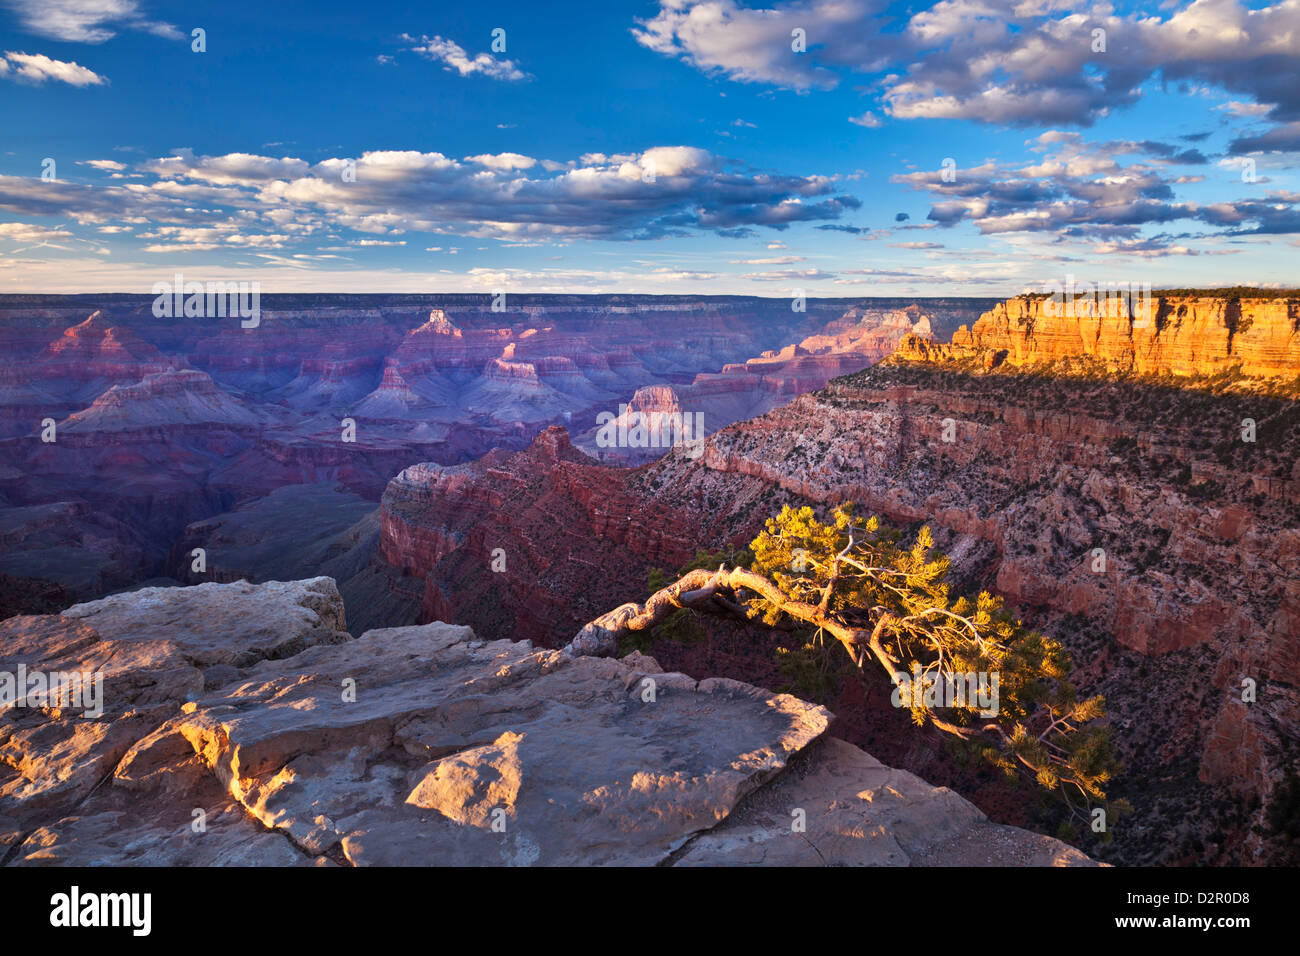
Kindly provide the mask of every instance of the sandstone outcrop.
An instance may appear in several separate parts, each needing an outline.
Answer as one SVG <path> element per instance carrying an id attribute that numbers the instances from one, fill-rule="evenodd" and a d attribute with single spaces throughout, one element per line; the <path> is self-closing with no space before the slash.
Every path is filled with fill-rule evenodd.
<path id="1" fill-rule="evenodd" d="M 271 656 L 293 654 L 313 644 L 344 641 L 342 602 L 331 578 L 263 585 L 209 584 L 190 589 L 149 588 L 70 608 L 61 615 L 16 616 L 0 622 L 0 670 L 16 681 L 20 666 L 28 673 L 99 675 L 99 688 L 74 702 L 93 706 L 53 706 L 67 701 L 40 700 L 18 705 L 10 697 L 0 719 L 0 845 L 10 852 L 34 829 L 76 811 L 141 737 L 176 712 L 186 701 L 237 676 L 240 669 Z M 93 708 L 103 710 L 99 717 L 82 716 Z"/>
<path id="2" fill-rule="evenodd" d="M 1056 839 L 989 822 L 976 807 L 949 789 L 933 787 L 913 774 L 885 766 L 869 754 L 840 739 L 825 736 L 797 758 L 780 778 L 745 802 L 718 827 L 696 838 L 674 861 L 677 866 L 745 865 L 754 866 L 1076 866 L 1091 863 L 1085 855 Z M 792 812 L 803 810 L 807 829 L 792 833 Z"/>
<path id="3" fill-rule="evenodd" d="M 1066 360 L 1087 360 L 1106 369 L 1140 375 L 1213 376 L 1235 369 L 1247 377 L 1295 381 L 1300 350 L 1300 297 L 1261 298 L 1159 294 L 1141 296 L 1104 296 L 1070 302 L 1042 296 L 1027 296 L 1010 299 L 981 316 L 973 326 L 959 328 L 948 345 L 936 346 L 917 337 L 906 338 L 898 350 L 899 358 L 926 361 L 977 360 L 991 366 L 1003 362 L 1015 367 L 1051 364 Z"/>
<path id="4" fill-rule="evenodd" d="M 48 708 L 15 707 L 0 716 L 0 845 L 6 865 L 741 865 L 901 865 L 912 864 L 1091 865 L 1089 858 L 1056 841 L 992 824 L 958 795 L 882 765 L 847 743 L 821 740 L 832 716 L 822 707 L 728 679 L 700 680 L 663 670 L 644 654 L 620 660 L 576 657 L 518 642 L 480 639 L 468 628 L 439 623 L 369 631 L 354 641 L 342 633 L 343 605 L 329 578 L 301 582 L 216 585 L 121 595 L 54 616 L 17 617 L 3 622 L 4 667 L 103 669 L 106 711 L 95 720 Z M 806 835 L 789 825 L 792 799 L 809 821 Z"/>

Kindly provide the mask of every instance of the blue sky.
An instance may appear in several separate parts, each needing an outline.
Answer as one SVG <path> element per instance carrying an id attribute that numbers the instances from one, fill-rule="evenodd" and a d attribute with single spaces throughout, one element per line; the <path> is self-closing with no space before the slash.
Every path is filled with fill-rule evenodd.
<path id="1" fill-rule="evenodd" d="M 926 5 L 855 0 L 743 3 L 733 0 L 536 4 L 179 3 L 144 0 L 0 0 L 0 291 L 146 291 L 180 271 L 190 279 L 258 279 L 264 291 L 472 291 L 876 295 L 1009 294 L 1066 276 L 1157 285 L 1300 284 L 1293 268 L 1300 239 L 1300 1 L 1180 0 L 1154 5 L 1071 4 L 1052 0 L 952 0 Z M 194 29 L 205 30 L 205 52 L 192 50 Z"/>

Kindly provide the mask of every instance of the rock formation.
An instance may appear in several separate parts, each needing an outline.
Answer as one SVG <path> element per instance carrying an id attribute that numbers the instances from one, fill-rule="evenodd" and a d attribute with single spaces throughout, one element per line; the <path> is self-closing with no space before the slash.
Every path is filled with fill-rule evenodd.
<path id="1" fill-rule="evenodd" d="M 242 328 L 236 319 L 158 319 L 146 299 L 108 296 L 97 311 L 0 297 L 0 340 L 13 360 L 0 372 L 0 532 L 10 546 L 0 556 L 0 573 L 49 578 L 82 599 L 173 572 L 170 556 L 188 526 L 234 510 L 285 486 L 331 483 L 377 503 L 388 480 L 414 462 L 460 463 L 497 448 L 523 448 L 545 426 L 563 422 L 579 434 L 644 388 L 674 388 L 708 431 L 769 409 L 800 391 L 876 360 L 908 329 L 923 329 L 921 307 L 850 307 L 844 302 L 811 300 L 807 313 L 793 313 L 784 300 L 655 300 L 633 309 L 617 297 L 525 299 L 505 313 L 492 311 L 481 297 L 449 297 L 441 308 L 383 296 L 316 300 L 267 297 L 257 328 Z M 823 336 L 812 353 L 750 365 L 745 361 L 812 335 Z M 972 311 L 969 303 L 938 302 L 932 314 L 952 327 Z M 250 570 L 211 554 L 220 579 L 238 578 Z M 610 457 L 641 462 L 663 451 L 614 448 Z M 316 538 L 328 529 L 304 529 Z"/>
<path id="2" fill-rule="evenodd" d="M 15 617 L 0 624 L 0 668 L 101 673 L 104 709 L 98 718 L 25 700 L 0 714 L 0 847 L 5 865 L 885 865 L 1091 865 L 1089 858 L 1056 840 L 993 824 L 960 796 L 885 765 L 843 742 L 822 739 L 832 717 L 824 708 L 732 680 L 702 680 L 663 671 L 644 654 L 618 660 L 578 657 L 506 640 L 483 640 L 468 628 L 441 624 L 372 630 L 354 640 L 344 633 L 344 606 L 330 578 L 294 582 L 149 589 L 71 608 L 60 615 Z M 791 827 L 791 806 L 805 812 L 806 832 Z"/>
<path id="3" fill-rule="evenodd" d="M 492 622 L 501 632 L 542 641 L 564 641 L 592 615 L 582 595 L 597 592 L 605 609 L 642 597 L 649 568 L 678 568 L 699 549 L 745 543 L 782 503 L 828 505 L 850 500 L 898 525 L 930 524 L 966 586 L 1000 592 L 1033 624 L 1064 640 L 1081 668 L 1082 690 L 1106 696 L 1126 772 L 1112 790 L 1136 805 L 1126 833 L 1098 853 L 1127 863 L 1258 862 L 1268 860 L 1267 805 L 1295 759 L 1300 730 L 1300 510 L 1300 413 L 1294 400 L 1273 392 L 1300 368 L 1300 342 L 1251 365 L 1236 351 L 1198 351 L 1171 321 L 1161 327 L 1161 372 L 1178 373 L 1186 354 L 1205 355 L 1205 375 L 1240 363 L 1245 377 L 1226 388 L 1177 387 L 1177 379 L 1141 374 L 1122 346 L 1082 357 L 1125 370 L 1123 377 L 1081 374 L 1081 345 L 1067 355 L 1056 327 L 1038 319 L 1017 352 L 991 333 L 1019 308 L 1013 301 L 974 324 L 981 348 L 905 343 L 895 358 L 711 436 L 698 460 L 677 452 L 645 468 L 626 472 L 571 458 L 552 466 L 538 448 L 461 467 L 455 475 L 409 469 L 385 494 L 381 551 L 422 595 L 425 617 Z M 875 711 L 852 739 L 914 771 L 936 758 L 921 742 L 884 740 L 888 717 Z M 1284 339 L 1290 313 L 1275 303 L 1257 312 L 1244 302 L 1232 341 Z M 733 649 L 709 673 L 752 674 L 758 666 Z M 494 575 L 489 566 L 491 547 L 504 549 L 507 570 Z M 998 343 L 1007 355 L 986 370 L 983 354 Z M 1229 316 L 1234 310 L 1222 303 L 1197 314 Z M 1051 375 L 1047 355 L 1068 366 Z"/>
<path id="4" fill-rule="evenodd" d="M 936 346 L 918 338 L 910 338 L 898 349 L 901 358 L 925 361 L 979 360 L 990 366 L 1002 362 L 1019 367 L 1057 363 L 1063 360 L 1086 360 L 1108 370 L 1142 375 L 1213 376 L 1235 369 L 1247 377 L 1293 381 L 1298 375 L 1296 356 L 1300 354 L 1300 297 L 1262 298 L 1155 294 L 1135 297 L 1108 296 L 1071 301 L 1040 296 L 1014 297 L 984 314 L 971 328 L 959 327 L 948 346 Z"/>

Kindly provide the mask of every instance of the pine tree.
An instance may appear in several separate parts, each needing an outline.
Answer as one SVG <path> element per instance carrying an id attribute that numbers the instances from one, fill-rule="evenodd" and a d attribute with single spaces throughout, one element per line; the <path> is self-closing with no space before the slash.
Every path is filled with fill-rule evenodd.
<path id="1" fill-rule="evenodd" d="M 1073 814 L 1083 819 L 1105 796 L 1105 786 L 1118 767 L 1104 722 L 1104 700 L 1099 696 L 1081 697 L 1070 682 L 1071 658 L 1061 643 L 1026 626 L 1004 609 L 1002 599 L 984 591 L 973 598 L 951 594 L 949 559 L 935 549 L 931 530 L 925 526 L 909 541 L 875 517 L 861 518 L 848 503 L 832 509 L 829 523 L 819 520 L 811 507 L 783 507 L 745 551 L 732 554 L 743 563 L 721 562 L 715 570 L 697 565 L 650 596 L 644 605 L 626 604 L 586 625 L 569 646 L 574 653 L 613 653 L 620 639 L 645 632 L 684 609 L 735 614 L 771 627 L 796 622 L 836 641 L 859 668 L 875 665 L 895 683 L 895 702 L 907 707 L 915 724 L 939 729 L 1012 776 L 1021 775 L 1060 795 Z M 984 693 L 934 697 L 933 689 L 946 686 L 975 689 L 982 674 Z M 989 689 L 995 692 L 995 706 L 989 706 Z"/>

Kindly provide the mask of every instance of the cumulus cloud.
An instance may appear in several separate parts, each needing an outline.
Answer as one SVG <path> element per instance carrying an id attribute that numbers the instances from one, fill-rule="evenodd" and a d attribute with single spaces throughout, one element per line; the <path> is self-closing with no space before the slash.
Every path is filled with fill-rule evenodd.
<path id="1" fill-rule="evenodd" d="M 196 157 L 191 149 L 182 149 L 172 156 L 151 160 L 141 166 L 142 170 L 163 177 L 177 177 L 224 185 L 233 184 L 251 184 L 307 174 L 310 165 L 303 160 L 292 158 L 275 158 L 245 153 L 232 153 L 214 157 Z"/>
<path id="2" fill-rule="evenodd" d="M 226 221 L 210 226 L 162 226 L 140 234 L 140 238 L 152 241 L 144 247 L 144 251 L 154 253 L 168 253 L 202 251 L 221 249 L 282 249 L 291 239 L 290 235 L 248 231 L 245 226 L 235 222 Z"/>
<path id="3" fill-rule="evenodd" d="M 42 54 L 31 54 L 6 51 L 0 59 L 0 77 L 39 85 L 49 81 L 60 82 L 79 87 L 105 84 L 107 80 L 92 70 L 73 62 L 56 60 Z"/>
<path id="4" fill-rule="evenodd" d="M 488 53 L 480 53 L 471 57 L 466 50 L 452 40 L 439 36 L 415 38 L 405 34 L 402 38 L 405 42 L 413 43 L 412 51 L 429 60 L 442 63 L 446 70 L 455 72 L 462 76 L 480 75 L 503 81 L 521 81 L 529 78 L 528 74 L 519 68 L 514 61 L 504 58 L 497 58 Z"/>
<path id="5" fill-rule="evenodd" d="M 252 244 L 262 231 L 279 243 L 319 231 L 350 231 L 375 237 L 374 245 L 409 231 L 518 241 L 587 238 L 617 240 L 685 235 L 707 231 L 737 237 L 764 226 L 780 231 L 793 223 L 831 221 L 860 204 L 828 177 L 787 175 L 748 167 L 695 147 L 665 146 L 634 153 L 589 156 L 549 168 L 517 153 L 485 154 L 457 160 L 436 152 L 372 150 L 355 159 L 331 158 L 318 162 L 241 153 L 202 157 L 187 149 L 129 167 L 140 181 L 124 185 L 91 185 L 0 176 L 0 209 L 23 215 L 66 215 L 90 224 L 144 221 L 157 228 L 146 237 L 167 250 L 185 244 L 208 249 Z"/>
<path id="6" fill-rule="evenodd" d="M 927 219 L 941 229 L 969 222 L 983 235 L 1049 234 L 1059 241 L 1080 240 L 1092 243 L 1092 251 L 1101 254 L 1192 254 L 1174 245 L 1170 236 L 1141 237 L 1142 227 L 1190 220 L 1234 234 L 1290 233 L 1300 230 L 1300 194 L 1274 193 L 1264 202 L 1257 198 L 1206 205 L 1178 199 L 1173 187 L 1199 178 L 1179 176 L 1168 169 L 1182 153 L 1158 142 L 1119 141 L 1088 143 L 1077 133 L 1052 130 L 1039 135 L 1032 148 L 1043 157 L 1021 165 L 987 162 L 951 173 L 940 169 L 895 175 L 892 180 L 931 195 L 932 203 Z M 1204 161 L 1198 154 L 1188 161 Z M 1120 157 L 1136 157 L 1122 164 Z"/>
<path id="7" fill-rule="evenodd" d="M 1165 15 L 1121 14 L 1100 0 L 1072 13 L 1059 3 L 1030 0 L 943 0 L 924 10 L 892 20 L 878 0 L 804 0 L 748 10 L 732 0 L 661 0 L 658 16 L 640 22 L 633 34 L 647 48 L 682 60 L 707 73 L 799 90 L 835 88 L 845 75 L 876 75 L 884 112 L 893 117 L 966 119 L 1008 125 L 1061 124 L 1090 125 L 1112 110 L 1136 103 L 1143 84 L 1153 79 L 1206 84 L 1251 98 L 1252 104 L 1235 101 L 1237 115 L 1261 105 L 1273 120 L 1300 119 L 1300 0 L 1285 0 L 1253 9 L 1242 0 L 1174 0 L 1178 7 Z M 807 30 L 808 52 L 792 52 L 790 33 L 796 27 Z"/>
<path id="8" fill-rule="evenodd" d="M 57 239 L 70 238 L 74 234 L 64 229 L 54 228 L 16 222 L 0 223 L 0 239 L 4 239 L 19 242 L 45 242 Z"/>
<path id="9" fill-rule="evenodd" d="M 138 0 L 0 0 L 0 4 L 12 10 L 25 30 L 38 35 L 61 41 L 99 44 L 113 38 L 119 30 L 127 29 L 147 32 L 169 39 L 179 39 L 184 36 L 174 25 L 148 18 L 141 10 Z"/>
<path id="10" fill-rule="evenodd" d="M 717 74 L 743 82 L 765 83 L 804 90 L 827 90 L 840 84 L 840 78 L 809 52 L 818 50 L 835 62 L 854 56 L 863 64 L 873 58 L 869 47 L 849 39 L 864 35 L 876 8 L 864 0 L 808 0 L 759 9 L 744 8 L 734 0 L 661 0 L 658 15 L 638 21 L 632 32 L 640 45 L 667 56 L 676 56 L 706 73 Z M 801 29 L 806 51 L 798 52 L 795 31 Z M 831 38 L 840 38 L 832 48 Z"/>
<path id="11" fill-rule="evenodd" d="M 488 154 L 466 157 L 467 162 L 477 163 L 492 169 L 501 170 L 530 169 L 537 164 L 537 160 L 520 154 L 507 152 L 499 154 Z"/>

